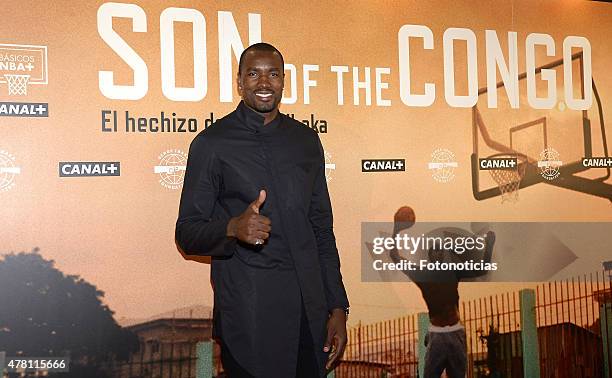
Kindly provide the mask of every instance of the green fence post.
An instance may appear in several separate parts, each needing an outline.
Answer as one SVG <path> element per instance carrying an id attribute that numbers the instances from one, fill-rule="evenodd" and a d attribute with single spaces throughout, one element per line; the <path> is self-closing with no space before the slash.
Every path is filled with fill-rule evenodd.
<path id="1" fill-rule="evenodd" d="M 2 378 L 4 377 L 5 367 L 5 356 L 6 356 L 4 351 L 3 351 L 1 352 L 0 353 L 0 378 Z"/>
<path id="2" fill-rule="evenodd" d="M 600 323 L 602 339 L 602 343 L 604 362 L 605 377 L 610 377 L 611 370 L 609 357 L 612 352 L 612 344 L 611 340 L 612 336 L 612 303 L 600 303 Z"/>
<path id="3" fill-rule="evenodd" d="M 426 348 L 424 341 L 428 331 L 430 325 L 429 316 L 427 312 L 418 313 L 418 349 L 417 347 L 418 355 L 418 365 L 419 377 L 424 377 L 425 362 Z"/>
<path id="4" fill-rule="evenodd" d="M 196 378 L 213 378 L 213 341 L 204 341 L 196 343 Z"/>
<path id="5" fill-rule="evenodd" d="M 540 365 L 539 352 L 538 333 L 536 321 L 535 304 L 535 291 L 531 289 L 524 289 L 520 291 L 520 313 L 523 363 L 523 377 L 540 377 Z"/>

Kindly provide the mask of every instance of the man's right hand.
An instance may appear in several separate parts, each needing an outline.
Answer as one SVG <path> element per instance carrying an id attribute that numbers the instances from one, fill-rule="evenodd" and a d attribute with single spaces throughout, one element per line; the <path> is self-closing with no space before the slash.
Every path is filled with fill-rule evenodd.
<path id="1" fill-rule="evenodd" d="M 241 241 L 255 245 L 263 244 L 269 237 L 271 229 L 271 222 L 269 218 L 259 214 L 259 210 L 266 198 L 266 190 L 261 190 L 257 199 L 250 204 L 247 208 L 240 216 L 232 218 L 229 222 L 227 228 L 227 236 L 236 238 Z"/>

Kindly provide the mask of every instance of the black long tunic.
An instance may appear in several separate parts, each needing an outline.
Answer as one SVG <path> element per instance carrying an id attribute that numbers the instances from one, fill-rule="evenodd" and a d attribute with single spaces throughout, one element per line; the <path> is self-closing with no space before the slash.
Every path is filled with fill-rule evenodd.
<path id="1" fill-rule="evenodd" d="M 322 351 L 326 333 L 326 324 L 330 309 L 348 307 L 348 302 L 340 271 L 340 264 L 333 231 L 332 211 L 325 178 L 323 149 L 315 131 L 282 114 L 264 127 L 264 118 L 241 103 L 236 110 L 196 136 L 190 147 L 176 230 L 176 241 L 185 253 L 212 256 L 211 274 L 214 292 L 214 332 L 227 346 L 238 363 L 257 377 L 290 377 L 295 375 L 302 304 L 306 312 L 322 376 L 326 356 Z M 271 236 L 264 246 L 251 246 L 225 236 L 229 218 L 240 215 L 258 196 L 261 189 L 265 189 L 268 195 L 259 213 L 270 218 L 272 225 Z"/>

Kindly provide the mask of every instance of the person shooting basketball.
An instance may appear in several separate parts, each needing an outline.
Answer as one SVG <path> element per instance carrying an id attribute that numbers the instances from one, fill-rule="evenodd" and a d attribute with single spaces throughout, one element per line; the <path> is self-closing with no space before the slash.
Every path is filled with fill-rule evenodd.
<path id="1" fill-rule="evenodd" d="M 454 378 L 465 377 L 467 362 L 466 334 L 463 326 L 460 322 L 458 284 L 461 279 L 478 277 L 487 274 L 486 270 L 475 270 L 459 271 L 443 270 L 412 270 L 404 272 L 419 288 L 426 303 L 429 312 L 430 326 L 425 341 L 426 348 L 425 365 L 425 378 L 439 378 L 445 370 L 447 377 Z M 496 234 L 485 229 L 476 234 L 484 234 L 485 241 L 483 250 L 474 249 L 460 253 L 444 250 L 440 248 L 431 248 L 426 251 L 429 262 L 441 262 L 461 260 L 465 261 L 475 256 L 481 256 L 484 263 L 490 263 Z M 411 207 L 403 206 L 395 213 L 393 234 L 396 235 L 412 227 L 417 220 L 414 211 Z M 448 236 L 463 237 L 467 235 L 475 236 L 471 232 L 455 228 L 445 228 L 431 231 L 429 235 L 442 234 Z M 395 247 L 390 253 L 391 259 L 395 262 L 399 262 L 402 258 Z"/>

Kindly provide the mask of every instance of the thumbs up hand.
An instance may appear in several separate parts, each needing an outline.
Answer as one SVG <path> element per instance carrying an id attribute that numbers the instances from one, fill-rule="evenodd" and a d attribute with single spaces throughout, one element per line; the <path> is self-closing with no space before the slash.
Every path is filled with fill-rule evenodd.
<path id="1" fill-rule="evenodd" d="M 250 204 L 240 216 L 232 218 L 228 224 L 227 229 L 227 236 L 236 238 L 244 242 L 255 245 L 262 245 L 269 237 L 271 229 L 271 222 L 269 218 L 259 214 L 260 208 L 266 200 L 266 190 L 261 190 L 257 199 Z"/>
<path id="2" fill-rule="evenodd" d="M 250 207 L 254 213 L 259 214 L 259 209 L 263 204 L 266 198 L 266 191 L 261 189 L 258 198 L 249 205 L 249 209 Z"/>

